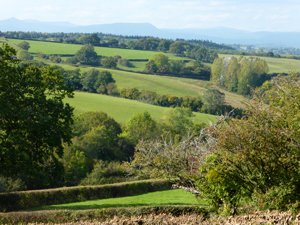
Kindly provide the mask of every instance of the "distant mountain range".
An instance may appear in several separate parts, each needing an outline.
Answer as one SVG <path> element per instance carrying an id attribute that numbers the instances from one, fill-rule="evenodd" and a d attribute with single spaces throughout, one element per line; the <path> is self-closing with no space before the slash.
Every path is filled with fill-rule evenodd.
<path id="1" fill-rule="evenodd" d="M 300 32 L 268 32 L 264 31 L 260 32 L 251 32 L 247 31 L 222 27 L 207 29 L 159 29 L 148 23 L 124 23 L 102 24 L 96 25 L 80 26 L 67 22 L 43 22 L 35 20 L 19 20 L 15 18 L 12 18 L 0 21 L 0 31 L 4 32 L 7 31 L 23 31 L 50 32 L 64 32 L 66 33 L 71 32 L 75 33 L 76 32 L 90 33 L 99 32 L 120 35 L 137 36 L 149 36 L 173 39 L 179 38 L 186 39 L 194 39 L 209 40 L 217 43 L 232 44 L 252 45 L 260 47 L 293 47 L 300 48 Z"/>

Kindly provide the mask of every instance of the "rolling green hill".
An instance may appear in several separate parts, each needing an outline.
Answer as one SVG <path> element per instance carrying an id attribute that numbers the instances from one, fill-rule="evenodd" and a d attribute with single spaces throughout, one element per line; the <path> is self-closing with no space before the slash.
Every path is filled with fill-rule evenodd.
<path id="1" fill-rule="evenodd" d="M 139 112 L 148 111 L 154 118 L 158 120 L 163 117 L 163 113 L 166 108 L 143 103 L 137 101 L 120 98 L 104 95 L 95 94 L 82 92 L 75 92 L 75 97 L 71 99 L 66 99 L 65 101 L 75 108 L 74 114 L 77 115 L 86 111 L 102 111 L 106 113 L 120 123 L 123 124 L 132 117 L 133 113 Z M 210 121 L 214 122 L 217 117 L 211 115 L 199 113 L 193 113 L 196 115 L 193 119 L 195 123 L 202 122 L 206 122 L 206 123 Z"/>
<path id="2" fill-rule="evenodd" d="M 30 45 L 29 53 L 33 53 L 42 52 L 46 54 L 75 54 L 83 45 L 48 42 L 36 41 L 31 41 L 27 40 L 27 41 Z M 112 56 L 119 55 L 123 58 L 128 59 L 148 59 L 161 52 L 149 51 L 140 50 L 124 49 L 117 48 L 99 47 L 95 47 L 95 51 L 96 51 L 98 55 L 105 56 Z M 178 57 L 172 54 L 167 53 L 163 53 L 166 55 L 171 59 L 179 59 L 186 60 L 186 58 L 184 58 Z M 8 41 L 12 43 L 17 44 L 25 40 L 17 39 L 8 39 Z"/>

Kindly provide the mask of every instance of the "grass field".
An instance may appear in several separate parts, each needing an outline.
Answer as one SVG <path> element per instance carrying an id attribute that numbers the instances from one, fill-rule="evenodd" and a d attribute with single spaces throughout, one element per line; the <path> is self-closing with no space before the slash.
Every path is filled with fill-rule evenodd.
<path id="1" fill-rule="evenodd" d="M 140 71 L 144 71 L 144 70 L 146 66 L 147 62 L 140 62 L 133 61 L 129 62 L 132 64 L 132 67 L 126 67 L 119 64 L 118 63 L 117 67 L 123 70 L 135 71 L 139 72 Z"/>
<path id="2" fill-rule="evenodd" d="M 46 54 L 75 54 L 83 45 L 72 44 L 58 43 L 49 42 L 35 41 L 31 41 L 27 40 L 27 41 L 30 45 L 30 47 L 29 52 L 32 53 L 43 52 Z M 119 55 L 123 58 L 130 59 L 148 59 L 152 57 L 156 54 L 160 53 L 161 52 L 149 51 L 137 50 L 125 49 L 115 48 L 99 47 L 95 47 L 95 51 L 96 51 L 98 55 L 107 56 L 112 56 Z M 184 58 L 178 57 L 172 54 L 167 53 L 163 53 L 166 55 L 171 59 L 180 59 L 184 60 L 187 58 Z M 17 39 L 8 39 L 8 41 L 12 43 L 17 44 L 25 40 Z"/>
<path id="3" fill-rule="evenodd" d="M 187 86 L 182 84 L 182 82 L 177 82 L 177 78 L 172 77 L 160 76 L 153 75 L 149 74 L 149 75 L 124 71 L 119 70 L 115 70 L 103 68 L 94 68 L 101 71 L 106 70 L 111 72 L 113 77 L 116 81 L 117 89 L 135 87 L 139 89 L 140 91 L 145 90 L 151 90 L 156 92 L 159 94 L 169 94 L 179 96 L 192 96 L 199 97 L 203 92 L 189 85 Z M 57 64 L 67 70 L 73 70 L 77 68 L 72 66 L 61 64 Z M 81 72 L 86 72 L 92 69 L 91 67 L 81 68 Z M 50 64 L 52 63 L 46 62 Z"/>
<path id="4" fill-rule="evenodd" d="M 116 80 L 117 89 L 135 87 L 139 89 L 140 91 L 145 90 L 151 90 L 156 92 L 159 94 L 169 94 L 174 95 L 179 97 L 184 96 L 192 96 L 197 97 L 202 96 L 207 89 L 205 85 L 210 86 L 210 82 L 201 80 L 184 78 L 148 75 L 130 72 L 125 71 L 108 69 L 100 68 L 95 68 L 101 71 L 102 70 L 109 70 L 112 74 L 114 79 Z M 220 91 L 225 93 L 225 99 L 227 104 L 230 104 L 235 107 L 244 107 L 244 105 L 240 102 L 246 99 L 243 96 L 220 89 Z M 74 70 L 76 67 L 71 66 L 62 64 L 57 64 L 67 70 Z M 85 72 L 91 69 L 91 67 L 83 68 L 81 66 L 81 72 Z"/>
<path id="5" fill-rule="evenodd" d="M 102 111 L 106 113 L 110 116 L 114 118 L 118 123 L 124 124 L 131 118 L 133 114 L 139 112 L 148 111 L 154 118 L 158 120 L 163 117 L 163 112 L 168 108 L 156 106 L 132 100 L 103 95 L 87 93 L 83 92 L 75 92 L 75 97 L 71 99 L 66 99 L 65 101 L 75 108 L 74 114 L 77 115 L 86 111 Z M 194 123 L 205 122 L 211 121 L 214 122 L 216 118 L 215 116 L 206 114 L 198 113 L 193 113 L 196 115 L 193 119 Z"/>
<path id="6" fill-rule="evenodd" d="M 291 59 L 281 58 L 263 57 L 258 57 L 263 59 L 268 63 L 269 67 L 269 73 L 288 73 L 291 71 L 300 72 L 300 60 Z M 231 57 L 232 55 L 219 54 L 219 57 Z M 233 55 L 237 58 L 241 56 L 235 55 Z M 250 56 L 246 56 L 244 57 L 248 57 Z"/>
<path id="7" fill-rule="evenodd" d="M 194 195 L 183 190 L 179 189 L 171 190 L 153 192 L 134 196 L 106 199 L 72 203 L 57 205 L 45 206 L 34 209 L 30 211 L 39 210 L 55 210 L 70 209 L 74 210 L 93 209 L 103 208 L 122 207 L 148 206 L 153 205 L 151 206 L 172 205 L 196 205 L 207 206 L 207 203 L 202 200 L 197 200 Z"/>

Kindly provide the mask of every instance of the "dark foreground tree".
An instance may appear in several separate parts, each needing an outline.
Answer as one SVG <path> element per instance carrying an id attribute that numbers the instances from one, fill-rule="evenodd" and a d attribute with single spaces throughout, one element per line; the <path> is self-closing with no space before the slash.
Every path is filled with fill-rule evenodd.
<path id="1" fill-rule="evenodd" d="M 72 136 L 71 127 L 72 122 L 73 108 L 63 102 L 64 97 L 73 97 L 72 91 L 65 86 L 62 78 L 59 74 L 59 71 L 55 71 L 51 68 L 37 68 L 28 64 L 20 64 L 20 61 L 12 58 L 17 52 L 6 44 L 3 44 L 0 50 L 0 152 L 0 173 L 5 176 L 17 176 L 20 172 L 33 175 L 35 171 L 40 171 L 46 168 L 44 164 L 50 163 L 53 165 L 59 165 L 57 158 L 62 156 L 63 152 L 63 142 L 69 142 Z"/>

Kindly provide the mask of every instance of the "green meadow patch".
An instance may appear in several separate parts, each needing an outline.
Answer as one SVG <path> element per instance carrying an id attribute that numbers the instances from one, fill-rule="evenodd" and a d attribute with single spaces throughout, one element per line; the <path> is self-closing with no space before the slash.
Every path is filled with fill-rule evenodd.
<path id="1" fill-rule="evenodd" d="M 93 200 L 82 202 L 69 203 L 65 204 L 45 206 L 32 209 L 35 210 L 61 210 L 66 209 L 75 210 L 98 209 L 103 208 L 126 207 L 151 206 L 177 205 L 190 205 L 207 206 L 208 204 L 202 199 L 197 200 L 195 196 L 192 194 L 180 189 L 176 189 L 174 190 L 170 190 L 160 191 L 143 194 L 132 196 L 112 198 L 109 199 Z"/>
<path id="2" fill-rule="evenodd" d="M 77 115 L 86 111 L 102 111 L 106 113 L 120 123 L 123 124 L 132 117 L 134 113 L 142 112 L 147 111 L 157 120 L 163 117 L 164 111 L 168 108 L 147 104 L 133 100 L 124 99 L 105 95 L 95 94 L 83 92 L 75 92 L 75 97 L 71 99 L 65 99 L 65 101 L 75 108 L 74 114 Z M 216 116 L 200 113 L 194 113 L 195 117 L 193 117 L 194 123 L 206 122 L 215 122 Z"/>

